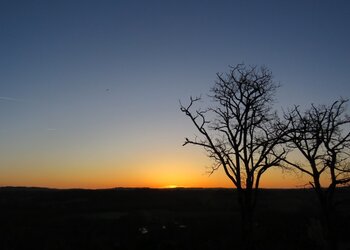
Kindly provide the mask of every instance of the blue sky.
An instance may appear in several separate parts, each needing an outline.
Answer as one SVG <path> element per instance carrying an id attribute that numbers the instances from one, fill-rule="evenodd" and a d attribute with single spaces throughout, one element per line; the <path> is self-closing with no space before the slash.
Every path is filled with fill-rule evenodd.
<path id="1" fill-rule="evenodd" d="M 50 185 L 51 176 L 58 176 L 53 186 L 89 185 L 94 176 L 92 172 L 116 177 L 105 185 L 128 185 L 123 180 L 129 178 L 138 183 L 142 175 L 155 171 L 173 172 L 184 176 L 189 166 L 195 170 L 192 174 L 204 179 L 205 155 L 194 149 L 181 147 L 183 138 L 194 133 L 190 123 L 179 110 L 179 99 L 186 101 L 190 95 L 206 94 L 215 79 L 215 73 L 228 71 L 228 66 L 243 62 L 247 64 L 265 65 L 271 69 L 277 81 L 282 85 L 277 94 L 276 109 L 286 108 L 294 104 L 329 103 L 337 98 L 350 96 L 350 49 L 350 2 L 344 1 L 187 1 L 1 1 L 0 9 L 0 157 L 1 185 L 22 184 Z M 85 180 L 75 185 L 74 178 L 70 179 L 74 171 L 86 174 Z M 101 181 L 90 186 L 104 186 L 102 175 Z M 159 161 L 159 154 L 165 158 Z"/>

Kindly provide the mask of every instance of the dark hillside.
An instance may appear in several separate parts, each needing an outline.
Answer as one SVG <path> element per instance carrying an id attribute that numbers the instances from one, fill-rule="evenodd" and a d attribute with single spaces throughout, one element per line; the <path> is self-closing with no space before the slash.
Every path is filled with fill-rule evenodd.
<path id="1" fill-rule="evenodd" d="M 34 188 L 9 188 L 0 188 L 0 250 L 35 249 L 65 249 L 100 249 L 232 249 L 232 244 L 239 236 L 238 222 L 239 218 L 235 191 L 227 189 L 126 189 L 84 190 L 77 189 L 65 190 Z M 259 249 L 293 249 L 319 249 L 320 238 L 318 220 L 314 215 L 317 203 L 312 190 L 261 190 L 256 216 L 257 220 L 255 227 Z M 338 228 L 350 228 L 350 189 L 339 190 L 338 198 L 341 202 L 338 208 Z M 339 233 L 344 249 L 348 250 L 350 246 L 346 240 L 348 231 L 339 229 Z"/>

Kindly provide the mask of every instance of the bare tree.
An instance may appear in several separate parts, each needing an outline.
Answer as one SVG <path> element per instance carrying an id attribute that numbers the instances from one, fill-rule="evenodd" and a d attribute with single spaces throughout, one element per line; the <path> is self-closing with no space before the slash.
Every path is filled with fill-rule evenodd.
<path id="1" fill-rule="evenodd" d="M 316 192 L 320 205 L 323 219 L 324 237 L 328 244 L 327 249 L 337 249 L 336 235 L 334 231 L 332 217 L 334 212 L 335 206 L 334 194 L 337 186 L 346 184 L 350 182 L 350 178 L 349 174 L 350 170 L 349 160 L 350 152 L 350 117 L 345 114 L 345 105 L 348 101 L 341 99 L 328 106 L 318 106 L 312 105 L 311 108 L 302 113 L 298 106 L 285 115 L 289 125 L 289 147 L 298 151 L 304 159 L 305 163 L 284 159 L 289 165 L 310 176 L 312 180 L 310 184 Z"/>
<path id="2" fill-rule="evenodd" d="M 231 68 L 228 74 L 217 74 L 217 79 L 209 95 L 214 104 L 204 109 L 195 109 L 194 105 L 202 98 L 190 98 L 190 103 L 186 106 L 181 105 L 181 109 L 190 119 L 199 133 L 194 139 L 186 139 L 184 145 L 191 144 L 204 148 L 213 162 L 211 173 L 221 168 L 237 190 L 241 214 L 241 222 L 243 243 L 247 249 L 253 249 L 253 218 L 256 201 L 257 193 L 262 175 L 271 167 L 280 166 L 281 160 L 285 158 L 286 152 L 280 145 L 285 129 L 279 122 L 277 115 L 272 109 L 275 92 L 278 86 L 273 81 L 271 71 L 264 67 L 247 67 L 241 64 Z"/>

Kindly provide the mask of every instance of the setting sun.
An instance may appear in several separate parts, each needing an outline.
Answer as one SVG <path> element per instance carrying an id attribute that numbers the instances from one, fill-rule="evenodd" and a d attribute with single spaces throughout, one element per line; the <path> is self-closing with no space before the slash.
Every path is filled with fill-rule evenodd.
<path id="1" fill-rule="evenodd" d="M 179 186 L 175 185 L 168 185 L 163 188 L 170 189 L 176 188 Z"/>

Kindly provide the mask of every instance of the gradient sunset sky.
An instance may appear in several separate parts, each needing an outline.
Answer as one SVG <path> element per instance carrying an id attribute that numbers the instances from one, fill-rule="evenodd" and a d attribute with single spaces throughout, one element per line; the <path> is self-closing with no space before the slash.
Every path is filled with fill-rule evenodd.
<path id="1" fill-rule="evenodd" d="M 179 110 L 179 100 L 186 102 L 190 95 L 205 95 L 213 84 L 216 72 L 227 72 L 228 66 L 243 62 L 247 64 L 265 65 L 271 69 L 277 82 L 282 85 L 277 94 L 276 110 L 286 109 L 293 105 L 328 104 L 340 97 L 350 97 L 350 1 L 259 1 L 189 0 L 137 1 L 73 0 L 67 1 L 1 0 L 0 8 L 0 186 L 28 186 L 102 188 L 122 186 L 129 187 L 161 187 L 172 185 L 191 187 L 229 187 L 229 183 L 221 171 L 208 177 L 205 169 L 211 165 L 202 149 L 189 146 L 182 147 L 184 138 L 193 135 L 195 131 L 191 123 Z M 264 187 L 296 187 L 305 181 L 277 170 L 266 174 L 262 179 Z"/>

